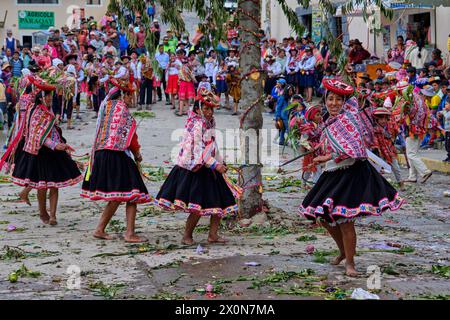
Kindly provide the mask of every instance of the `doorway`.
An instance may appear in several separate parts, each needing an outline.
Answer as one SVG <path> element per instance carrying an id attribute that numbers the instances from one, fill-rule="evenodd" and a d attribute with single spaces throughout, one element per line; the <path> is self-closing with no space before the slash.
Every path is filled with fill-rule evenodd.
<path id="1" fill-rule="evenodd" d="M 22 37 L 22 45 L 23 47 L 27 47 L 31 49 L 32 47 L 32 36 L 28 35 Z"/>

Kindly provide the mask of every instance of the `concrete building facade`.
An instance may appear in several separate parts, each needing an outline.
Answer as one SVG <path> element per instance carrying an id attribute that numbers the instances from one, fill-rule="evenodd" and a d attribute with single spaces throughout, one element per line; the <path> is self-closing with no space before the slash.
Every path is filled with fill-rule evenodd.
<path id="1" fill-rule="evenodd" d="M 405 39 L 410 38 L 415 40 L 422 39 L 428 49 L 439 48 L 444 54 L 449 51 L 448 44 L 450 25 L 450 7 L 439 6 L 406 4 L 401 0 L 394 0 L 386 1 L 386 5 L 394 10 L 394 16 L 392 20 L 385 18 L 376 8 L 368 21 L 364 21 L 361 11 L 357 9 L 353 14 L 343 16 L 339 7 L 344 1 L 334 1 L 337 9 L 336 16 L 325 16 L 319 7 L 317 0 L 312 0 L 309 8 L 304 8 L 299 5 L 297 0 L 286 0 L 290 8 L 294 10 L 302 23 L 306 26 L 309 33 L 316 42 L 321 36 L 320 24 L 322 20 L 326 19 L 334 35 L 342 35 L 343 42 L 347 44 L 349 39 L 358 38 L 368 50 L 381 58 L 386 55 L 387 49 L 395 44 L 397 36 L 402 35 Z M 262 24 L 270 36 L 279 39 L 288 36 L 296 36 L 290 27 L 281 8 L 276 0 L 262 0 Z M 375 26 L 380 32 L 372 32 Z"/>
<path id="2" fill-rule="evenodd" d="M 0 39 L 6 38 L 6 30 L 11 29 L 15 38 L 19 40 L 21 45 L 33 46 L 39 39 L 39 34 L 48 30 L 51 26 L 60 29 L 64 25 L 71 27 L 76 27 L 78 18 L 93 16 L 98 22 L 106 12 L 109 4 L 109 0 L 0 0 Z"/>

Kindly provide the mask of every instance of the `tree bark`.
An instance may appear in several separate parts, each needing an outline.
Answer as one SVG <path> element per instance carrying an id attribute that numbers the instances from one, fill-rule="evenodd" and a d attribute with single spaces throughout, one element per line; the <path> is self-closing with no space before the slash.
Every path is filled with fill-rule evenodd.
<path id="1" fill-rule="evenodd" d="M 240 130 L 240 143 L 242 154 L 241 164 L 242 174 L 240 183 L 244 190 L 243 196 L 239 202 L 239 210 L 242 218 L 249 218 L 262 210 L 262 204 L 261 149 L 261 131 L 263 124 L 262 112 L 263 108 L 262 99 L 262 74 L 256 81 L 246 76 L 241 83 L 241 87 L 242 97 L 240 103 L 245 109 L 251 108 L 247 112 L 243 112 Z M 261 0 L 238 0 L 238 19 L 240 26 L 240 33 L 241 45 L 240 60 L 241 76 L 246 74 L 253 69 L 260 69 L 261 50 L 260 49 L 259 40 L 256 35 L 260 28 L 261 14 Z"/>

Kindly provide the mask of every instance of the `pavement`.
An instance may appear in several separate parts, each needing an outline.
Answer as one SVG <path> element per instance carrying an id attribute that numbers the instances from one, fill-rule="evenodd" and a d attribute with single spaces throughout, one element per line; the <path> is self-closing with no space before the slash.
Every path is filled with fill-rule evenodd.
<path id="1" fill-rule="evenodd" d="M 450 174 L 450 162 L 444 162 L 443 160 L 447 158 L 447 153 L 445 150 L 437 149 L 426 149 L 424 150 L 420 150 L 419 153 L 423 161 L 429 169 L 435 171 L 447 174 Z M 405 166 L 406 164 L 405 158 L 403 154 L 399 154 L 399 162 Z"/>
<path id="2" fill-rule="evenodd" d="M 400 194 L 407 200 L 401 210 L 358 222 L 357 270 L 361 272 L 361 277 L 354 279 L 345 276 L 343 266 L 333 266 L 328 263 L 336 248 L 324 229 L 313 225 L 297 214 L 297 209 L 308 191 L 302 185 L 298 171 L 301 165 L 298 161 L 288 165 L 285 173 L 277 173 L 276 160 L 272 159 L 264 168 L 263 195 L 269 209 L 253 218 L 250 227 L 241 227 L 239 219 L 225 220 L 220 231 L 230 242 L 224 245 L 207 244 L 208 218 L 202 218 L 194 236 L 197 245 L 185 246 L 180 243 L 186 217 L 184 212 L 168 212 L 146 205 L 138 206 L 137 231 L 150 240 L 147 245 L 131 245 L 124 243 L 122 236 L 125 226 L 124 206 L 120 207 L 108 230 L 118 238 L 112 241 L 95 240 L 92 235 L 104 204 L 80 198 L 80 185 L 60 190 L 57 226 L 41 225 L 38 215 L 35 191 L 31 193 L 32 207 L 18 201 L 18 187 L 2 179 L 0 183 L 0 299 L 349 299 L 353 289 L 361 288 L 376 294 L 383 299 L 448 299 L 450 295 L 448 277 L 450 249 L 450 198 L 442 195 L 449 187 L 448 176 L 440 173 L 434 174 L 425 185 L 420 184 L 408 185 Z M 171 156 L 177 152 L 178 133 L 182 132 L 185 117 L 176 117 L 167 105 L 159 103 L 153 107 L 154 117 L 138 118 L 138 133 L 145 165 L 150 179 L 146 184 L 150 193 L 155 196 L 172 166 Z M 82 110 L 82 120 L 75 121 L 76 130 L 66 131 L 63 124 L 64 135 L 80 156 L 90 151 L 95 125 L 92 111 Z M 216 112 L 218 132 L 239 127 L 239 118 L 222 109 Z M 276 150 L 281 162 L 293 157 L 291 149 L 279 150 L 269 134 L 267 148 Z M 273 129 L 272 116 L 264 113 L 264 128 Z M 207 284 L 213 285 L 213 292 L 206 294 Z M 11 274 L 18 275 L 17 282 L 11 281 Z M 223 151 L 240 149 L 238 144 Z M 371 285 L 374 276 L 381 281 Z M 0 143 L 5 138 L 0 132 Z"/>

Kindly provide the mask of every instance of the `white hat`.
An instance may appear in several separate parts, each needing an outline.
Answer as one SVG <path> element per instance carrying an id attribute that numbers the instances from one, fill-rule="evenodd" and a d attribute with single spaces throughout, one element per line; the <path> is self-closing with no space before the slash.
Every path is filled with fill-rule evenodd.
<path id="1" fill-rule="evenodd" d="M 384 107 L 388 109 L 391 109 L 393 105 L 391 100 L 390 97 L 387 97 L 383 104 L 383 108 Z"/>
<path id="2" fill-rule="evenodd" d="M 56 67 L 60 64 L 64 64 L 63 61 L 58 58 L 56 58 L 52 60 L 52 64 L 55 68 Z"/>
<path id="3" fill-rule="evenodd" d="M 28 68 L 27 68 L 25 68 L 21 70 L 22 76 L 26 76 L 32 73 L 31 72 Z"/>

